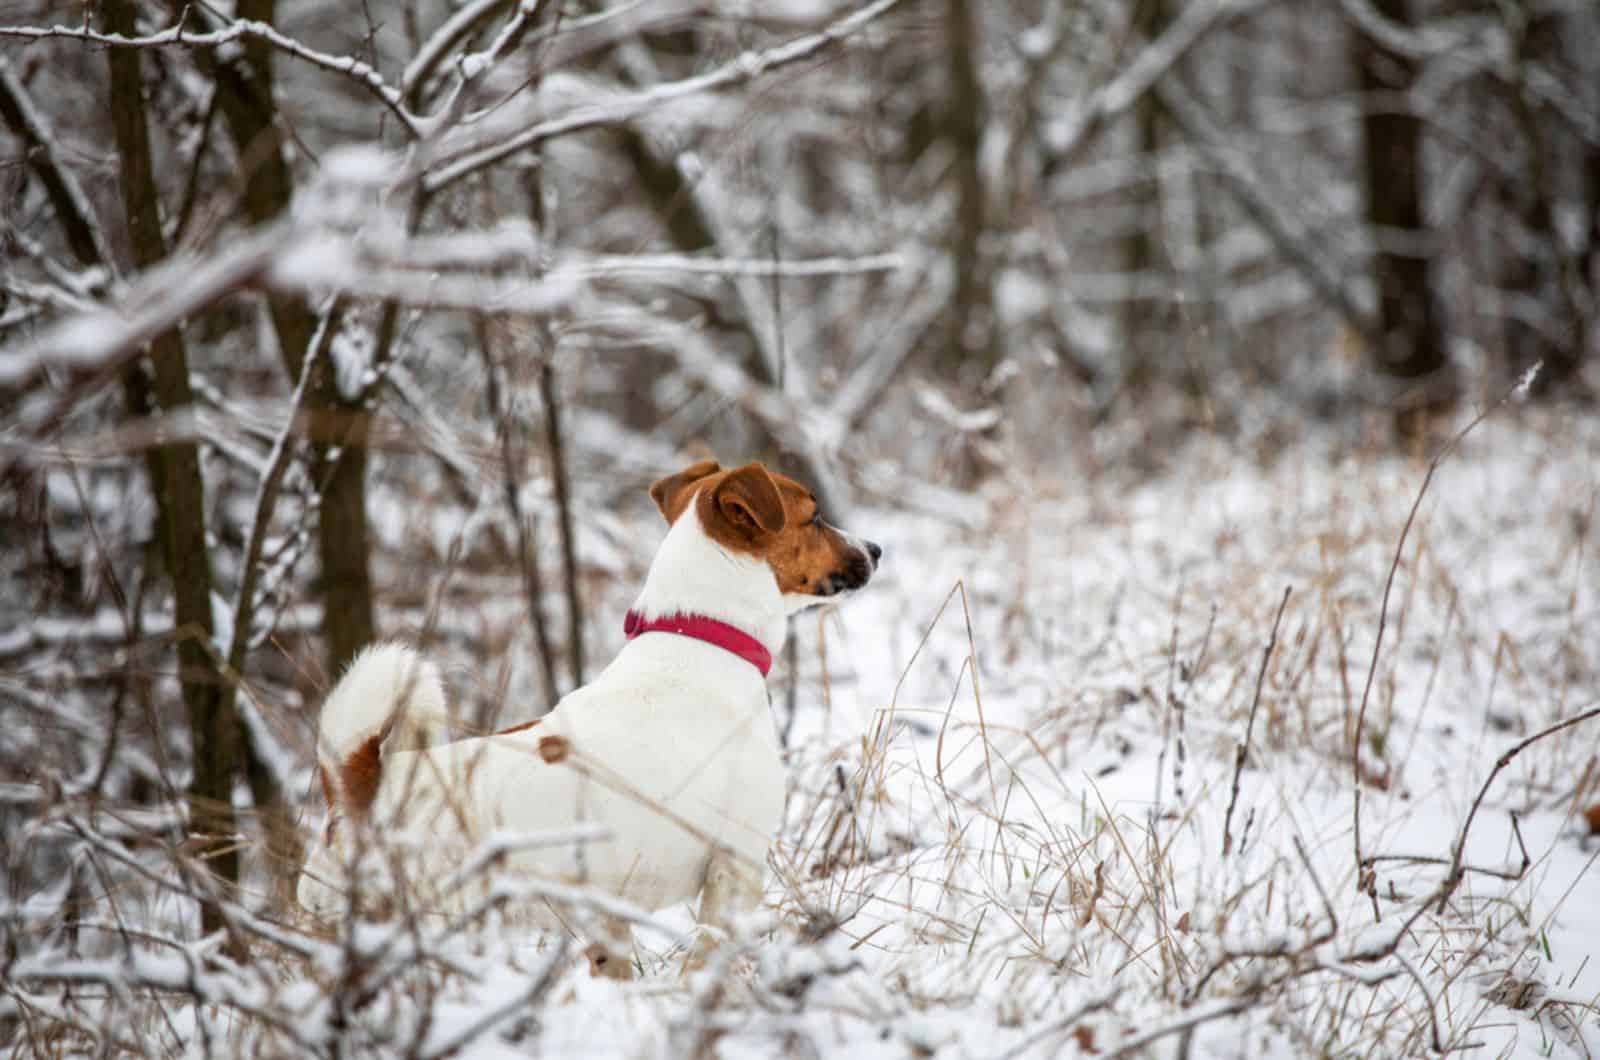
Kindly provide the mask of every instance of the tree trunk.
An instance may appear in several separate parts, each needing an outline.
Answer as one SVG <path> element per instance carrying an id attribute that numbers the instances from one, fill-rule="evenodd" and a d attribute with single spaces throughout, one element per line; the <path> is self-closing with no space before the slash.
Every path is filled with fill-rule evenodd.
<path id="1" fill-rule="evenodd" d="M 1171 273 L 1161 236 L 1163 206 L 1159 162 L 1162 140 L 1162 113 L 1159 97 L 1149 91 L 1134 106 L 1137 157 L 1151 169 L 1147 179 L 1137 184 L 1135 224 L 1124 243 L 1125 269 L 1130 282 L 1138 286 L 1142 278 L 1156 272 Z M 1156 304 L 1137 289 L 1128 293 L 1122 308 L 1125 341 L 1123 387 L 1135 396 L 1144 391 L 1161 375 L 1163 353 L 1174 348 L 1171 307 L 1165 303 Z M 1163 0 L 1138 0 L 1133 27 L 1140 41 L 1154 41 L 1165 28 L 1167 16 Z"/>
<path id="2" fill-rule="evenodd" d="M 1377 294 L 1378 341 L 1373 352 L 1374 366 L 1384 377 L 1417 381 L 1442 376 L 1447 363 L 1430 284 L 1430 254 L 1418 246 L 1428 237 L 1423 215 L 1422 124 L 1416 115 L 1401 111 L 1387 101 L 1377 106 L 1367 105 L 1372 96 L 1401 97 L 1411 89 L 1416 75 L 1415 63 L 1408 57 L 1390 51 L 1358 27 L 1352 27 L 1353 58 L 1364 103 L 1361 117 L 1364 160 L 1361 177 L 1365 199 L 1365 220 L 1375 244 L 1373 272 Z M 1417 412 L 1445 401 L 1444 390 L 1430 387 L 1419 402 L 1397 409 L 1398 424 L 1409 433 Z M 1409 25 L 1406 0 L 1374 0 L 1374 7 L 1387 19 Z"/>
<path id="3" fill-rule="evenodd" d="M 1586 244 L 1580 258 L 1581 279 L 1588 293 L 1588 314 L 1586 318 L 1582 348 L 1583 356 L 1600 356 L 1600 145 L 1592 142 L 1585 147 L 1585 206 L 1588 216 Z"/>
<path id="4" fill-rule="evenodd" d="M 944 109 L 943 135 L 952 150 L 956 193 L 956 216 L 949 240 L 951 265 L 955 270 L 955 288 L 940 367 L 949 378 L 972 382 L 986 378 L 997 360 L 988 270 L 982 247 L 986 216 L 980 157 L 984 116 L 983 94 L 977 68 L 979 33 L 976 10 L 965 0 L 946 0 L 945 13 L 949 87 Z"/>
<path id="5" fill-rule="evenodd" d="M 223 684 L 208 643 L 213 633 L 211 609 L 212 578 L 205 532 L 203 483 L 195 444 L 181 441 L 147 449 L 146 459 L 157 510 L 157 532 L 174 593 L 179 677 L 189 718 L 193 752 L 193 774 L 189 790 L 191 830 L 201 838 L 205 864 L 228 885 L 238 882 L 238 865 L 232 797 L 237 749 L 237 722 L 223 699 Z M 107 52 L 110 71 L 109 102 L 119 162 L 119 181 L 133 264 L 140 269 L 150 268 L 166 258 L 143 96 L 140 51 L 111 47 Z M 169 331 L 152 340 L 146 362 L 132 361 L 122 376 L 130 413 L 141 417 L 174 411 L 192 403 L 185 346 L 179 332 Z M 135 35 L 136 12 L 130 0 L 106 0 L 103 7 L 107 32 Z M 201 906 L 202 928 L 206 934 L 227 927 L 218 902 L 204 901 Z"/>
<path id="6" fill-rule="evenodd" d="M 1515 295 L 1515 307 L 1504 314 L 1505 355 L 1512 374 L 1519 375 L 1537 363 L 1543 364 L 1534 389 L 1544 395 L 1570 388 L 1579 378 L 1586 335 L 1584 303 L 1587 299 L 1582 259 L 1569 254 L 1558 230 L 1555 205 L 1561 195 L 1556 176 L 1563 158 L 1575 159 L 1558 133 L 1559 127 L 1526 84 L 1529 67 L 1560 68 L 1559 42 L 1564 19 L 1557 13 L 1538 14 L 1525 9 L 1520 32 L 1513 33 L 1512 75 L 1502 86 L 1520 136 L 1524 157 L 1518 181 L 1502 181 L 1499 189 L 1509 217 L 1507 222 L 1521 227 L 1520 238 L 1506 239 L 1501 284 Z"/>
<path id="7" fill-rule="evenodd" d="M 370 418 L 364 407 L 341 400 L 332 363 L 322 363 L 307 389 L 307 406 L 315 428 L 311 477 L 321 490 L 318 547 L 327 671 L 336 676 L 376 634 L 368 564 L 369 546 L 365 495 L 365 445 Z M 272 86 L 272 47 L 265 42 L 249 36 L 243 40 L 243 58 L 214 65 L 220 106 L 247 175 L 242 206 L 255 225 L 274 219 L 289 208 L 294 193 L 293 176 L 283 152 Z M 299 295 L 272 294 L 267 299 L 289 385 L 296 383 L 316 324 L 315 315 Z M 239 0 L 238 16 L 271 25 L 275 17 L 275 0 Z"/>
<path id="8" fill-rule="evenodd" d="M 367 561 L 369 551 L 364 486 L 368 413 L 340 400 L 331 358 L 322 358 L 307 386 L 306 402 L 313 437 L 309 475 L 319 492 L 318 553 L 320 576 L 316 588 L 322 600 L 326 671 L 333 679 L 376 634 Z M 242 199 L 243 211 L 253 224 L 267 223 L 289 210 L 294 192 L 293 174 L 283 151 L 273 89 L 273 49 L 267 42 L 248 36 L 241 40 L 242 57 L 220 62 L 203 50 L 196 55 L 215 81 L 218 103 L 246 176 Z M 267 868 L 274 878 L 276 895 L 288 895 L 302 855 L 291 810 L 274 777 L 252 745 L 247 730 L 241 732 L 241 750 L 267 849 Z M 317 326 L 316 315 L 302 296 L 273 292 L 265 297 L 289 387 L 297 385 Z M 270 25 L 275 22 L 275 0 L 238 0 L 237 16 Z"/>

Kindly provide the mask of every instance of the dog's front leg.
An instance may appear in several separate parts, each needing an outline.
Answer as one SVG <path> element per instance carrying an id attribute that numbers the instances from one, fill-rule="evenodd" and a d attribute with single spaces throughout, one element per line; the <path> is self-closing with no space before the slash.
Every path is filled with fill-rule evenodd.
<path id="1" fill-rule="evenodd" d="M 685 972 L 701 969 L 720 941 L 717 936 L 732 938 L 734 918 L 741 912 L 755 908 L 762 899 L 760 869 L 726 848 L 718 847 L 710 856 L 701 893 L 698 916 L 700 926 L 685 966 Z"/>

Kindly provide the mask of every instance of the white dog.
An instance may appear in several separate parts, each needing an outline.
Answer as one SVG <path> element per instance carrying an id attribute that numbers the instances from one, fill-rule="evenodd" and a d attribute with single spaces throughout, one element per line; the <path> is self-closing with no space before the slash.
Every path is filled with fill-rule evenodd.
<path id="1" fill-rule="evenodd" d="M 650 494 L 671 526 L 627 621 L 628 642 L 605 670 L 535 722 L 481 738 L 438 744 L 446 704 L 436 669 L 412 650 L 394 643 L 376 645 L 359 656 L 328 698 L 320 719 L 318 774 L 329 805 L 328 830 L 298 883 L 299 902 L 320 915 L 343 910 L 353 849 L 399 832 L 430 837 L 420 876 L 441 879 L 492 832 L 556 832 L 584 822 L 602 827 L 611 838 L 583 845 L 515 850 L 504 862 L 510 871 L 557 881 L 584 880 L 650 910 L 700 896 L 699 922 L 726 930 L 734 913 L 759 901 L 767 849 L 781 818 L 785 785 L 764 679 L 784 637 L 786 615 L 864 585 L 875 571 L 882 550 L 826 524 L 806 488 L 755 463 L 730 471 L 706 460 L 652 485 Z M 632 963 L 613 948 L 632 944 L 625 922 L 611 920 L 612 947 L 596 943 L 588 951 L 596 973 L 630 977 Z M 420 887 L 419 902 L 459 908 L 461 898 Z"/>

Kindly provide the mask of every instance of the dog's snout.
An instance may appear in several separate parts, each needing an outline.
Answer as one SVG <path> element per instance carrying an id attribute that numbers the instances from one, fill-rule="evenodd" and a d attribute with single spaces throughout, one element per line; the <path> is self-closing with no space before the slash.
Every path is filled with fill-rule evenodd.
<path id="1" fill-rule="evenodd" d="M 865 545 L 875 567 L 880 562 L 883 550 L 878 544 L 870 541 L 864 541 Z"/>

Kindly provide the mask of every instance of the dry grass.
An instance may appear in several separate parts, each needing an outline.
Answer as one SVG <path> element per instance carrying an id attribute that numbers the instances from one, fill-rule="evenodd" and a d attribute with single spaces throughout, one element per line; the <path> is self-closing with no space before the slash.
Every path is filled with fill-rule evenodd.
<path id="1" fill-rule="evenodd" d="M 1141 485 L 1097 480 L 1074 492 L 1041 480 L 994 504 L 995 524 L 971 535 L 922 519 L 885 515 L 893 574 L 857 603 L 797 622 L 800 680 L 786 827 L 772 855 L 767 909 L 697 977 L 681 976 L 682 950 L 669 933 L 640 934 L 641 982 L 626 988 L 589 981 L 559 935 L 529 935 L 514 913 L 529 889 L 505 879 L 465 916 L 356 919 L 323 936 L 272 905 L 260 847 L 249 891 L 228 904 L 250 959 L 184 941 L 204 877 L 192 871 L 178 819 L 78 792 L 67 774 L 6 859 L 64 858 L 57 883 L 12 906 L 0 1025 L 16 1055 L 468 1055 L 496 1050 L 709 1056 L 729 1043 L 777 1056 L 853 1051 L 886 1039 L 912 1055 L 1423 1055 L 1480 1047 L 1496 1055 L 1590 1056 L 1600 1044 L 1588 949 L 1595 870 L 1578 834 L 1597 781 L 1593 725 L 1551 726 L 1593 710 L 1600 688 L 1591 624 L 1597 579 L 1585 554 L 1596 472 L 1533 419 L 1489 426 L 1443 466 L 1394 562 L 1423 464 L 1308 447 L 1255 470 L 1198 445 L 1173 478 Z M 455 573 L 408 606 L 459 625 L 480 596 L 516 591 L 501 578 Z M 475 670 L 484 714 L 508 723 L 530 673 Z M 436 641 L 442 657 L 469 665 L 470 624 Z M 1352 855 L 1355 777 L 1363 784 L 1363 867 Z M 1372 666 L 1378 609 L 1393 562 L 1389 626 Z M 580 926 L 597 901 L 575 892 L 555 902 Z M 525 651 L 518 634 L 483 627 L 484 643 Z"/>

